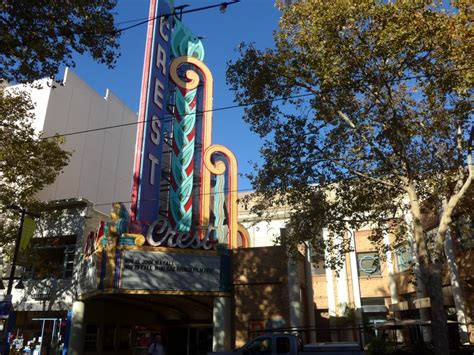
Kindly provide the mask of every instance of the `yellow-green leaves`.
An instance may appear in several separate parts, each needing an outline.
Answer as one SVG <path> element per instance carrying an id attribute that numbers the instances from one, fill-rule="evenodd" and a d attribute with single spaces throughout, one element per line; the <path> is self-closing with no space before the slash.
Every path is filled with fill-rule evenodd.
<path id="1" fill-rule="evenodd" d="M 9 204 L 14 203 L 26 206 L 35 200 L 35 193 L 42 189 L 45 185 L 52 183 L 63 167 L 67 164 L 70 154 L 62 150 L 59 139 L 40 139 L 32 127 L 33 114 L 31 110 L 33 106 L 29 96 L 24 92 L 5 92 L 0 89 L 0 209 Z"/>

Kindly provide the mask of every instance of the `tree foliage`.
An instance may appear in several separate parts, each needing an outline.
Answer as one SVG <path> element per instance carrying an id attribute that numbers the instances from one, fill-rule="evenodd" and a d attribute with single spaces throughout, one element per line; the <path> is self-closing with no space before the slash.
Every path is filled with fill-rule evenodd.
<path id="1" fill-rule="evenodd" d="M 340 255 L 351 249 L 347 230 L 371 225 L 374 230 L 373 241 L 380 244 L 384 232 L 390 231 L 402 238 L 408 229 L 413 232 L 423 274 L 436 290 L 440 289 L 439 275 L 445 234 L 462 199 L 472 188 L 473 168 L 470 147 L 472 143 L 472 88 L 474 73 L 471 58 L 473 52 L 472 3 L 463 0 L 453 1 L 447 5 L 437 1 L 309 0 L 282 7 L 283 12 L 273 49 L 259 50 L 252 44 L 241 45 L 239 59 L 229 63 L 227 77 L 237 102 L 244 105 L 261 102 L 246 109 L 244 118 L 265 141 L 262 151 L 263 163 L 251 177 L 256 193 L 254 212 L 263 213 L 271 205 L 291 206 L 290 231 L 282 243 L 292 246 L 307 240 L 318 250 L 326 248 L 340 251 L 332 266 L 341 261 Z M 432 210 L 442 211 L 436 241 L 436 255 L 428 255 L 421 222 L 428 200 Z M 324 227 L 340 237 L 323 242 L 319 236 Z M 439 351 L 446 351 L 446 337 L 438 332 Z M 414 221 L 405 226 L 400 218 L 408 210 Z M 431 291 L 432 309 L 439 308 L 435 303 L 440 298 Z M 286 97 L 283 103 L 273 99 Z"/>
<path id="2" fill-rule="evenodd" d="M 34 118 L 33 107 L 29 95 L 24 91 L 17 91 L 0 89 L 0 206 L 2 218 L 0 222 L 0 246 L 5 245 L 13 239 L 18 227 L 12 223 L 12 212 L 8 210 L 7 206 L 14 203 L 24 208 L 39 209 L 40 203 L 35 198 L 35 194 L 47 185 L 53 183 L 56 177 L 67 164 L 70 154 L 61 149 L 61 138 L 43 139 L 35 131 L 32 125 Z"/>
<path id="3" fill-rule="evenodd" d="M 0 85 L 19 83 L 29 83 L 45 77 L 54 78 L 61 66 L 75 66 L 74 55 L 88 53 L 95 60 L 109 67 L 113 67 L 119 54 L 119 32 L 114 24 L 113 10 L 116 5 L 116 0 L 53 1 L 49 0 L 34 1 L 16 0 L 5 0 L 0 5 Z M 35 194 L 45 186 L 52 183 L 63 167 L 67 164 L 70 154 L 61 149 L 61 139 L 42 139 L 32 126 L 33 116 L 33 104 L 26 92 L 4 92 L 2 87 L 0 94 L 0 210 L 2 217 L 0 224 L 0 245 L 6 245 L 13 239 L 18 227 L 15 223 L 15 215 L 6 209 L 7 204 L 15 203 L 33 210 L 40 210 L 41 204 L 35 198 Z"/>
<path id="4" fill-rule="evenodd" d="M 0 78 L 10 82 L 21 83 L 29 82 L 46 77 L 54 77 L 61 66 L 75 66 L 73 55 L 76 52 L 80 54 L 88 53 L 97 61 L 112 68 L 118 55 L 118 44 L 119 33 L 116 28 L 112 11 L 116 4 L 115 0 L 54 1 L 48 0 L 36 1 L 16 0 L 4 0 L 0 6 Z"/>

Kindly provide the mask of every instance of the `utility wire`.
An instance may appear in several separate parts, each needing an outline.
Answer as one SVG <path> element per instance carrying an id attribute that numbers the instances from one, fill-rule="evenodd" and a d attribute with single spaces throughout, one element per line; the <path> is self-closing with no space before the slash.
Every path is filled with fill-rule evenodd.
<path id="1" fill-rule="evenodd" d="M 197 112 L 198 114 L 207 112 L 218 111 L 254 105 L 271 102 L 282 101 L 299 98 L 313 96 L 317 95 L 319 93 L 306 93 L 304 94 L 296 95 L 285 97 L 281 97 L 273 99 L 258 101 L 242 105 L 232 105 L 219 108 L 201 111 Z M 94 129 L 74 132 L 71 133 L 41 138 L 44 139 L 60 136 L 66 136 L 71 135 L 91 132 L 127 126 L 142 123 L 151 122 L 154 120 L 146 120 L 137 122 L 117 125 Z M 426 75 L 419 75 L 417 76 L 405 77 L 392 80 L 392 82 L 397 82 L 429 77 Z M 114 203 L 130 203 L 134 202 L 130 200 L 128 201 L 116 201 L 105 203 L 94 203 L 93 206 L 101 206 L 110 205 Z M 217 193 L 244 192 L 248 192 L 255 191 L 252 189 L 238 189 L 236 190 L 225 190 Z M 150 199 L 140 199 L 139 202 L 151 202 L 161 200 L 158 198 L 154 198 Z M 210 192 L 205 194 L 192 194 L 185 197 L 209 195 L 217 194 L 214 192 Z M 454 72 L 468 70 L 472 69 L 472 66 L 467 68 L 461 68 L 456 70 L 452 70 L 449 72 Z M 171 198 L 173 197 L 168 197 L 169 200 L 174 199 L 179 199 L 179 197 Z M 170 116 L 166 116 L 163 118 L 175 118 L 171 115 Z M 474 128 L 471 133 L 474 137 Z M 163 120 L 162 118 L 157 120 Z"/>
<path id="2" fill-rule="evenodd" d="M 78 131 L 61 134 L 57 134 L 52 136 L 42 137 L 40 139 L 48 139 L 58 137 L 62 137 L 80 134 L 94 132 L 102 130 L 111 129 L 134 125 L 156 121 L 161 121 L 165 123 L 170 122 L 176 116 L 172 115 L 166 115 L 161 118 L 144 120 L 140 121 L 121 124 L 92 129 Z M 304 97 L 310 96 L 314 96 L 314 93 L 305 93 L 307 94 L 296 95 L 287 97 L 283 97 L 274 99 L 264 100 L 241 105 L 239 104 L 235 105 L 231 105 L 207 110 L 200 111 L 196 111 L 196 115 L 203 114 L 203 113 L 221 111 L 230 109 L 239 108 L 271 102 L 283 101 L 285 100 Z"/>
<path id="3" fill-rule="evenodd" d="M 236 3 L 240 2 L 240 0 L 233 0 L 233 1 L 216 4 L 203 7 L 186 10 L 182 8 L 177 7 L 172 13 L 164 14 L 151 18 L 148 17 L 139 19 L 124 21 L 116 23 L 115 25 L 124 24 L 132 22 L 141 21 L 139 23 L 122 28 L 109 32 L 110 34 L 114 35 L 119 34 L 123 32 L 163 17 L 167 17 L 171 16 L 180 15 L 187 13 L 197 12 L 214 8 L 219 7 L 224 12 L 228 5 L 232 5 Z M 31 39 L 25 42 L 21 45 L 16 44 L 6 49 L 6 50 L 2 48 L 1 52 L 9 51 L 15 49 L 15 48 L 25 46 L 23 45 L 28 44 L 34 40 L 38 40 L 38 38 L 34 39 Z M 177 8 L 180 11 L 176 11 Z"/>
<path id="4" fill-rule="evenodd" d="M 40 137 L 40 139 L 47 139 L 70 136 L 80 134 L 95 132 L 103 130 L 118 128 L 156 121 L 161 121 L 164 123 L 171 122 L 175 116 L 173 115 L 166 115 L 161 118 L 144 120 L 140 121 L 132 122 L 97 128 L 52 135 L 53 136 Z M 302 94 L 276 98 L 252 102 L 250 103 L 225 106 L 196 112 L 197 115 L 209 112 L 214 112 L 238 108 L 243 108 L 256 105 L 274 102 L 283 101 L 300 98 L 315 96 L 325 92 L 322 91 L 318 93 L 311 92 Z M 425 74 L 419 75 L 394 79 L 389 81 L 392 83 L 424 78 L 429 76 Z M 466 67 L 468 68 L 463 68 L 451 70 L 448 72 L 456 72 L 474 69 L 474 67 Z"/>
<path id="5" fill-rule="evenodd" d="M 185 196 L 184 198 L 187 198 L 197 196 L 213 195 L 218 194 L 222 194 L 234 192 L 251 192 L 255 190 L 253 189 L 245 189 L 229 190 L 225 189 L 224 191 L 218 192 L 212 192 L 201 194 L 193 194 Z M 95 206 L 101 206 L 110 205 L 114 203 L 131 203 L 134 201 L 131 200 L 127 201 L 115 201 L 106 203 L 92 204 Z M 158 201 L 161 199 L 159 198 L 148 198 L 144 199 L 140 199 L 137 201 L 142 202 L 149 202 Z M 168 197 L 168 200 L 179 200 L 181 199 L 177 197 L 171 198 L 173 197 Z"/>
<path id="6" fill-rule="evenodd" d="M 139 26 L 155 20 L 159 18 L 164 18 L 176 15 L 183 15 L 181 14 L 196 12 L 210 9 L 218 7 L 222 9 L 226 9 L 228 5 L 232 5 L 239 2 L 241 0 L 234 0 L 230 2 L 224 2 L 217 4 L 202 7 L 193 9 L 185 10 L 181 9 L 178 11 L 174 11 L 170 13 L 161 15 L 151 18 L 147 18 L 140 22 L 117 30 L 116 29 L 115 33 L 121 33 L 125 31 Z M 133 20 L 122 22 L 120 23 L 139 21 L 143 19 L 137 19 L 138 20 Z"/>

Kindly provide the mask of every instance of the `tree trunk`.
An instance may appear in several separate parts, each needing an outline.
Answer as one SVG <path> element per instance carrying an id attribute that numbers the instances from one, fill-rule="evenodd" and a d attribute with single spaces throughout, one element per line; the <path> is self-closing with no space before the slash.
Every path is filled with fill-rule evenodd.
<path id="1" fill-rule="evenodd" d="M 447 323 L 447 316 L 444 310 L 442 291 L 442 282 L 441 277 L 442 267 L 441 258 L 430 258 L 425 240 L 424 233 L 421 221 L 421 209 L 415 187 L 409 182 L 406 187 L 410 201 L 410 208 L 413 218 L 412 223 L 417 252 L 420 264 L 420 272 L 427 284 L 427 293 L 430 298 L 431 308 L 432 341 L 434 346 L 434 354 L 441 355 L 449 354 L 448 330 Z"/>
<path id="2" fill-rule="evenodd" d="M 413 254 L 413 271 L 415 278 L 415 282 L 416 298 L 422 298 L 427 297 L 426 288 L 426 284 L 427 280 L 425 278 L 421 273 L 420 264 L 418 253 L 418 249 L 415 242 L 414 238 L 413 225 L 413 219 L 412 215 L 410 210 L 410 212 L 405 212 L 404 219 L 408 226 L 408 236 L 407 236 L 412 254 Z M 431 342 L 431 327 L 421 327 L 422 335 L 424 342 Z M 419 310 L 420 316 L 421 321 L 430 321 L 429 309 L 423 308 Z"/>
<path id="3" fill-rule="evenodd" d="M 434 348 L 434 354 L 439 355 L 444 355 L 449 354 L 449 341 L 448 336 L 447 315 L 444 309 L 442 289 L 442 274 L 443 264 L 439 262 L 434 264 L 429 265 L 428 272 L 428 294 L 430 298 L 431 308 L 430 308 L 432 332 L 432 341 Z"/>
<path id="4" fill-rule="evenodd" d="M 469 344 L 469 334 L 467 326 L 468 322 L 465 300 L 461 286 L 461 280 L 455 254 L 454 246 L 449 229 L 446 233 L 444 245 L 449 271 L 452 291 L 456 312 L 457 320 L 459 324 L 458 328 L 461 344 Z"/>

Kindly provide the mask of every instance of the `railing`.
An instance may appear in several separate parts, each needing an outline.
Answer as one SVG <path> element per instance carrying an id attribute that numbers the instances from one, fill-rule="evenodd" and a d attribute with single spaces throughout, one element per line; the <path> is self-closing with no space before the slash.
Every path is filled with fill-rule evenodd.
<path id="1" fill-rule="evenodd" d="M 368 331 L 367 327 L 359 326 L 354 326 L 352 327 L 294 327 L 278 328 L 255 330 L 249 331 L 249 337 L 250 339 L 257 336 L 265 334 L 281 333 L 292 334 L 298 337 L 301 347 L 302 345 L 314 342 L 324 342 L 328 343 L 335 342 L 351 342 L 358 343 L 361 350 L 364 348 L 365 343 L 364 339 L 365 339 L 364 333 Z"/>
<path id="2" fill-rule="evenodd" d="M 423 342 L 423 337 L 421 329 L 419 325 L 400 325 L 392 328 L 379 327 L 372 325 L 345 327 L 292 327 L 252 330 L 248 332 L 250 339 L 260 335 L 279 333 L 292 334 L 298 337 L 301 347 L 305 344 L 314 342 L 319 343 L 353 342 L 359 344 L 360 350 L 366 349 L 369 344 L 383 343 L 384 348 L 394 351 L 411 351 L 420 352 L 432 350 L 432 344 Z M 459 341 L 457 329 L 453 327 L 449 333 L 449 343 L 450 349 L 454 354 L 461 350 L 465 350 Z M 431 325 L 422 325 L 429 327 Z"/>

